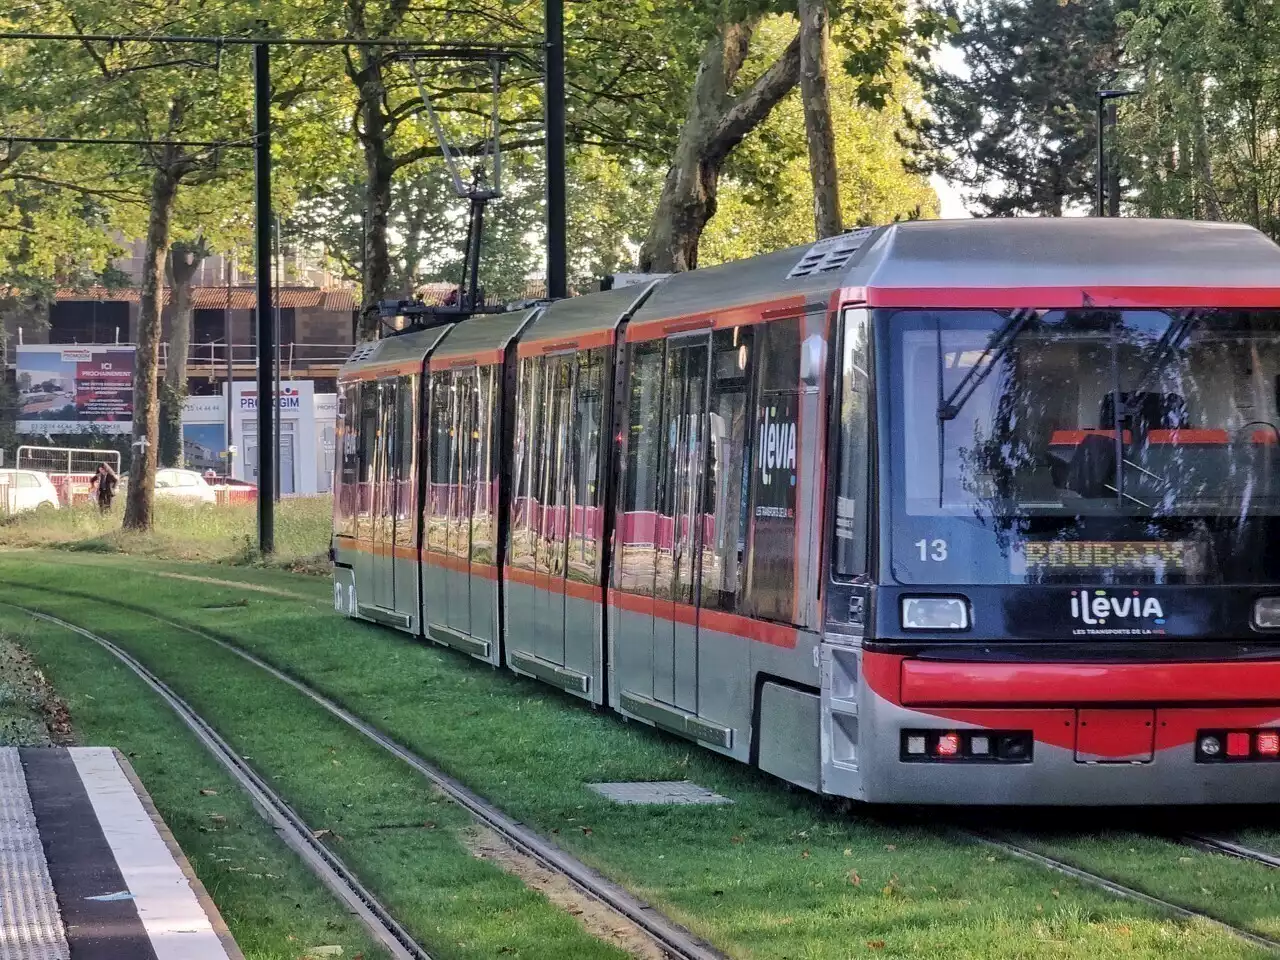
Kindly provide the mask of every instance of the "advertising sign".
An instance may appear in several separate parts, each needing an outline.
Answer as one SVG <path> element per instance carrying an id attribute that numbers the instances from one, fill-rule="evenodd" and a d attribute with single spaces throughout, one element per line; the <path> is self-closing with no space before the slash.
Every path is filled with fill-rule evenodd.
<path id="1" fill-rule="evenodd" d="M 130 434 L 132 430 L 134 348 L 119 346 L 22 345 L 17 348 L 16 366 L 19 409 L 16 428 L 19 433 L 49 434 L 94 431 L 105 433 Z"/>

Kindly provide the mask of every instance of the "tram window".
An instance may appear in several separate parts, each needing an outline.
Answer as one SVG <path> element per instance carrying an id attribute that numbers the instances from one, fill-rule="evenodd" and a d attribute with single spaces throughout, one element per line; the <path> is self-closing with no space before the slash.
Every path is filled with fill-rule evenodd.
<path id="1" fill-rule="evenodd" d="M 431 373 L 430 433 L 428 439 L 428 478 L 425 510 L 426 532 L 425 541 L 428 549 L 438 553 L 445 553 L 447 549 L 447 532 L 449 497 L 449 473 L 452 450 L 450 373 Z"/>
<path id="2" fill-rule="evenodd" d="M 396 521 L 395 538 L 397 545 L 412 546 L 414 542 L 414 528 L 411 520 L 415 506 L 415 441 L 414 430 L 416 422 L 416 376 L 406 376 L 398 378 L 396 393 L 396 462 L 394 466 L 394 505 Z"/>
<path id="3" fill-rule="evenodd" d="M 738 610 L 740 596 L 741 573 L 745 558 L 748 514 L 749 457 L 747 450 L 748 418 L 748 385 L 753 327 L 738 327 L 713 334 L 706 473 L 703 496 L 703 542 L 701 558 L 701 606 L 728 611 Z"/>
<path id="4" fill-rule="evenodd" d="M 840 370 L 839 444 L 833 557 L 836 574 L 843 577 L 853 577 L 867 573 L 869 468 L 869 412 L 870 400 L 867 311 L 862 308 L 849 308 L 843 313 L 843 351 Z"/>
<path id="5" fill-rule="evenodd" d="M 377 449 L 379 433 L 379 395 L 377 382 L 372 381 L 363 385 L 360 394 L 359 425 L 358 429 L 359 447 L 358 485 L 359 489 L 357 509 L 356 536 L 361 539 L 373 539 L 372 519 L 375 500 L 375 454 Z"/>
<path id="6" fill-rule="evenodd" d="M 690 605 L 695 599 L 693 577 L 694 565 L 701 537 L 697 528 L 702 515 L 702 499 L 706 450 L 706 399 L 709 344 L 705 338 L 688 341 L 672 341 L 667 344 L 662 430 L 663 450 L 657 531 L 664 547 L 669 543 L 671 548 L 659 551 L 656 568 L 654 595 Z"/>
<path id="7" fill-rule="evenodd" d="M 470 495 L 473 476 L 474 442 L 474 379 L 470 372 L 464 373 L 451 372 L 448 376 L 450 380 L 451 415 L 450 428 L 452 443 L 449 483 L 448 526 L 448 554 L 465 559 L 470 553 Z"/>
<path id="8" fill-rule="evenodd" d="M 356 536 L 356 518 L 359 500 L 360 444 L 359 421 L 360 383 L 340 384 L 341 455 L 338 488 L 336 492 L 335 533 L 340 536 L 352 537 Z"/>
<path id="9" fill-rule="evenodd" d="M 474 472 L 471 529 L 471 559 L 476 563 L 493 564 L 496 559 L 495 543 L 496 527 L 497 484 L 494 455 L 494 434 L 495 391 L 498 368 L 489 366 L 478 368 L 475 384 L 477 418 L 475 429 L 475 451 L 477 460 Z"/>
<path id="10" fill-rule="evenodd" d="M 545 463 L 539 569 L 557 576 L 564 573 L 567 534 L 569 474 L 572 460 L 570 437 L 574 379 L 573 375 L 574 357 L 549 358 L 547 366 L 546 388 L 548 401 L 546 406 L 547 428 L 544 447 Z"/>
<path id="11" fill-rule="evenodd" d="M 744 612 L 754 617 L 791 623 L 795 617 L 797 495 L 800 488 L 797 455 L 800 397 L 800 320 L 796 318 L 761 325 L 757 330 L 758 399 L 755 404 L 754 440 L 755 448 L 752 463 L 751 545 Z"/>
<path id="12" fill-rule="evenodd" d="M 616 587 L 631 593 L 653 595 L 659 542 L 657 507 L 662 442 L 662 399 L 664 376 L 664 345 L 661 341 L 635 344 L 631 349 L 625 471 L 622 489 L 622 502 L 617 531 L 619 558 Z"/>
<path id="13" fill-rule="evenodd" d="M 606 352 L 603 348 L 580 352 L 576 358 L 576 382 L 571 445 L 572 463 L 569 479 L 571 487 L 567 499 L 570 509 L 570 528 L 567 571 L 568 578 L 588 582 L 598 582 L 599 572 L 598 544 L 602 521 L 600 499 L 600 446 L 604 420 Z"/>
<path id="14" fill-rule="evenodd" d="M 543 405 L 542 386 L 545 357 L 531 357 L 520 361 L 517 424 L 510 550 L 512 566 L 529 570 L 536 570 L 537 542 L 540 519 L 538 496 Z"/>

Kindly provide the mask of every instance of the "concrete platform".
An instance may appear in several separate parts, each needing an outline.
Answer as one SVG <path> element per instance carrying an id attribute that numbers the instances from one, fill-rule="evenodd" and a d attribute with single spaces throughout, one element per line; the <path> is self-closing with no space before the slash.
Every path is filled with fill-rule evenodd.
<path id="1" fill-rule="evenodd" d="M 244 960 L 229 932 L 128 763 L 112 748 L 0 748 L 0 960 Z"/>

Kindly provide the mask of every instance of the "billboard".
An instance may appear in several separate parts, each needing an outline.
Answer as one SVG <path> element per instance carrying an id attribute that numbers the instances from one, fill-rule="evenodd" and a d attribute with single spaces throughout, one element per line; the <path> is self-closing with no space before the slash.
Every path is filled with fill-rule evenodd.
<path id="1" fill-rule="evenodd" d="M 93 431 L 122 434 L 132 434 L 134 347 L 101 345 L 20 345 L 16 352 L 16 382 L 18 394 L 18 414 L 16 428 L 19 433 L 51 434 Z"/>

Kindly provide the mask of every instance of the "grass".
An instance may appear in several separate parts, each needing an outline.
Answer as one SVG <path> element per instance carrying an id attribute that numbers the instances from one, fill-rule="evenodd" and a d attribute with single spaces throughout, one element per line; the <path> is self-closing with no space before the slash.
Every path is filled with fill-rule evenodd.
<path id="1" fill-rule="evenodd" d="M 756 960 L 866 956 L 921 957 L 1246 957 L 1263 953 L 1202 923 L 1176 921 L 985 848 L 953 841 L 907 816 L 823 802 L 678 740 L 591 710 L 542 687 L 387 631 L 341 620 L 314 600 L 264 595 L 236 586 L 141 576 L 122 589 L 112 569 L 93 570 L 92 561 L 77 571 L 73 590 L 132 603 L 230 637 L 332 696 L 607 874 L 619 880 L 731 954 Z M 0 559 L 0 579 L 33 603 L 110 626 L 134 652 L 163 665 L 180 690 L 199 695 L 237 737 L 261 737 L 265 714 L 226 707 L 284 698 L 284 687 L 262 674 L 227 685 L 217 648 L 129 614 L 79 600 L 19 591 L 16 584 L 67 589 L 65 574 L 36 555 Z M 729 807 L 620 807 L 608 803 L 585 787 L 594 781 L 690 778 L 735 800 Z M 1214 896 L 1189 901 L 1265 925 L 1269 877 L 1233 867 L 1213 874 Z M 1188 877 L 1219 869 L 1218 858 L 1190 852 L 1191 864 L 1176 865 Z M 387 870 L 377 859 L 397 855 L 386 848 L 361 863 L 372 872 Z M 1147 888 L 1159 894 L 1165 879 L 1153 871 Z M 1151 860 L 1140 852 L 1116 868 Z M 405 784 L 407 773 L 398 768 L 385 775 Z"/>
<path id="2" fill-rule="evenodd" d="M 211 895 L 247 960 L 294 960 L 312 955 L 309 947 L 342 946 L 344 957 L 384 958 L 386 954 L 372 943 L 363 929 L 302 864 L 265 823 L 235 783 L 163 704 L 133 675 L 101 649 L 64 630 L 0 607 L 0 643 L 6 651 L 29 650 L 46 668 L 75 720 L 76 739 L 83 744 L 114 745 L 126 754 Z"/>
<path id="3" fill-rule="evenodd" d="M 52 548 L 95 554 L 120 554 L 221 564 L 258 565 L 263 562 L 256 548 L 257 505 L 251 503 L 226 506 L 187 503 L 158 497 L 155 504 L 154 529 L 148 533 L 135 533 L 121 529 L 123 502 L 118 503 L 111 513 L 104 515 L 88 502 L 68 509 L 25 512 L 0 521 L 0 546 L 19 548 Z M 332 525 L 332 498 L 328 496 L 285 498 L 276 507 L 276 552 L 269 563 L 300 572 L 328 573 L 327 555 Z"/>
<path id="4" fill-rule="evenodd" d="M 126 645 L 209 721 L 258 770 L 393 911 L 402 924 L 440 960 L 504 956 L 553 960 L 624 960 L 624 954 L 586 934 L 576 921 L 497 867 L 470 855 L 462 833 L 473 824 L 467 812 L 432 792 L 404 766 L 296 692 L 264 681 L 261 672 L 225 651 L 156 623 L 79 600 L 59 603 L 60 614 Z M 22 590 L 8 590 L 5 599 L 24 605 L 32 597 Z M 270 896 L 269 884 L 259 888 L 259 896 Z"/>

